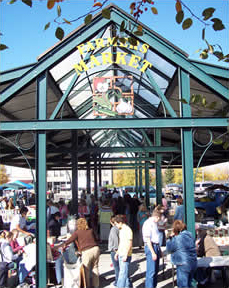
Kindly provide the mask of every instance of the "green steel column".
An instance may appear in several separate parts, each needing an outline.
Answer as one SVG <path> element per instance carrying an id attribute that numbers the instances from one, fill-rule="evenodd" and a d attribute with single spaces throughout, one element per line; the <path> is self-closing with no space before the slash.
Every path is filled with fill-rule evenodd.
<path id="1" fill-rule="evenodd" d="M 72 204 L 70 208 L 71 209 L 70 212 L 71 215 L 78 214 L 78 151 L 78 131 L 73 130 L 72 133 L 72 149 L 71 153 L 72 163 Z"/>
<path id="2" fill-rule="evenodd" d="M 45 288 L 47 284 L 46 261 L 46 244 L 47 240 L 46 229 L 46 189 L 47 191 L 46 182 L 46 135 L 45 131 L 39 131 L 36 135 L 36 287 L 41 288 Z M 47 74 L 45 73 L 38 77 L 37 82 L 37 119 L 42 120 L 46 120 L 46 109 L 47 87 Z"/>
<path id="3" fill-rule="evenodd" d="M 184 221 L 185 221 L 187 225 L 187 229 L 195 236 L 195 223 L 194 202 L 194 198 L 193 167 L 193 150 L 192 133 L 191 129 L 187 129 L 183 128 L 181 131 L 181 140 L 182 156 L 183 178 L 183 193 L 185 212 L 185 217 Z M 188 104 L 190 101 L 190 79 L 189 74 L 180 69 L 179 70 L 179 85 L 180 83 L 179 95 L 180 99 L 184 99 Z M 190 105 L 182 103 L 184 102 L 180 100 L 180 109 L 182 117 L 191 117 L 191 109 Z"/>
<path id="4" fill-rule="evenodd" d="M 97 179 L 98 181 L 97 168 L 97 161 L 94 161 L 94 193 L 96 201 L 98 198 L 98 183 Z"/>
<path id="5" fill-rule="evenodd" d="M 157 205 L 162 203 L 162 178 L 161 167 L 162 155 L 157 153 L 155 153 L 155 162 L 156 186 L 156 201 Z M 159 129 L 155 129 L 155 146 L 161 146 L 161 130 Z"/>
<path id="6" fill-rule="evenodd" d="M 148 207 L 150 206 L 149 195 L 149 161 L 145 161 L 145 188 L 146 202 L 146 206 Z M 145 156 L 148 157 L 149 157 L 149 155 L 147 152 Z"/>
<path id="7" fill-rule="evenodd" d="M 139 196 L 139 192 L 138 181 L 138 168 L 137 161 L 135 161 L 135 191 L 137 195 L 138 196 Z"/>
<path id="8" fill-rule="evenodd" d="M 99 154 L 99 187 L 102 187 L 102 176 L 101 161 L 101 154 Z M 100 194 L 99 197 L 101 196 Z"/>
<path id="9" fill-rule="evenodd" d="M 87 190 L 90 194 L 91 192 L 91 176 L 90 161 L 90 153 L 87 161 L 87 167 L 86 174 L 87 172 L 86 178 L 87 183 L 86 181 Z"/>
<path id="10" fill-rule="evenodd" d="M 142 163 L 143 162 L 139 161 L 139 191 L 141 196 L 143 192 L 142 181 Z M 140 157 L 142 157 L 142 153 L 140 153 Z"/>

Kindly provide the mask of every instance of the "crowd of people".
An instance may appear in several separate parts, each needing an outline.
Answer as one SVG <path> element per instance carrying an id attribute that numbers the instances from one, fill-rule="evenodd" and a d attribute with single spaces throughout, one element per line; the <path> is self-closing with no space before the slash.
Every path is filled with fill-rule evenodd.
<path id="1" fill-rule="evenodd" d="M 168 225 L 168 212 L 169 206 L 164 196 L 161 204 L 156 206 L 150 211 L 146 206 L 145 199 L 136 195 L 132 197 L 127 193 L 122 197 L 116 189 L 113 193 L 109 192 L 103 193 L 98 202 L 93 194 L 83 191 L 79 199 L 77 220 L 74 231 L 66 241 L 55 247 L 53 244 L 58 242 L 62 227 L 68 223 L 70 207 L 61 199 L 57 204 L 51 200 L 47 200 L 47 239 L 52 238 L 51 253 L 59 268 L 56 272 L 57 284 L 61 283 L 64 276 L 63 267 L 65 252 L 68 248 L 68 253 L 73 253 L 77 250 L 81 256 L 85 274 L 86 287 L 99 287 L 99 272 L 100 244 L 107 244 L 110 254 L 115 277 L 113 287 L 124 288 L 133 287 L 130 276 L 130 270 L 133 246 L 139 246 L 139 250 L 144 248 L 146 260 L 145 288 L 156 288 L 159 269 L 159 262 L 162 255 L 161 247 L 166 247 L 166 251 L 171 254 L 171 260 L 177 270 L 177 287 L 191 287 L 194 278 L 200 287 L 205 284 L 209 277 L 206 269 L 197 268 L 197 256 L 220 255 L 219 250 L 213 239 L 203 231 L 197 227 L 196 240 L 183 223 L 184 214 L 183 200 L 180 196 L 177 200 L 177 204 L 172 225 L 172 232 L 166 240 L 166 232 Z M 9 269 L 18 269 L 19 283 L 23 283 L 26 276 L 30 271 L 25 271 L 25 262 L 20 266 L 23 256 L 25 246 L 35 241 L 34 234 L 26 220 L 28 210 L 27 206 L 22 206 L 19 213 L 12 220 L 9 231 L 4 231 L 1 235 L 1 258 L 0 287 L 5 285 Z M 24 237 L 24 245 L 20 245 L 17 241 L 19 235 Z M 72 244 L 74 248 L 72 252 L 69 248 Z"/>

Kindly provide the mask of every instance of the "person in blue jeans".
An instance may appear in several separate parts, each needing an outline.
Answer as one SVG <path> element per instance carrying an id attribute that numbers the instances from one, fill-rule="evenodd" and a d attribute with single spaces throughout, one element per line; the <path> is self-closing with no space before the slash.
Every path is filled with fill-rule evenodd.
<path id="1" fill-rule="evenodd" d="M 173 230 L 172 234 L 166 243 L 166 248 L 168 253 L 171 253 L 171 259 L 173 264 L 176 265 L 177 271 L 177 285 L 179 288 L 183 288 L 183 287 L 187 288 L 191 287 L 191 283 L 194 277 L 195 272 L 197 268 L 197 257 L 195 244 L 195 240 L 190 232 L 186 230 L 186 224 L 179 220 L 175 220 L 173 224 Z"/>
<path id="2" fill-rule="evenodd" d="M 146 259 L 146 273 L 145 288 L 155 288 L 157 285 L 157 277 L 159 269 L 159 262 L 161 254 L 161 250 L 160 248 L 159 241 L 160 233 L 158 229 L 157 223 L 160 219 L 161 218 L 161 214 L 159 210 L 155 209 L 154 209 L 151 216 L 144 223 L 142 228 L 143 242 L 144 240 Z"/>
<path id="3" fill-rule="evenodd" d="M 118 277 L 117 286 L 119 288 L 128 288 L 132 287 L 132 284 L 130 278 L 129 272 L 129 268 L 131 260 L 132 252 L 133 232 L 129 226 L 125 224 L 125 221 L 123 215 L 116 215 L 115 220 L 114 219 L 115 224 L 119 230 L 119 244 L 117 252 L 115 254 L 115 260 L 118 260 L 119 264 L 119 273 Z"/>
<path id="4" fill-rule="evenodd" d="M 184 211 L 183 198 L 180 196 L 178 196 L 176 202 L 177 200 L 177 206 L 175 210 L 174 219 L 175 220 L 179 220 L 183 221 L 184 217 Z"/>
<path id="5" fill-rule="evenodd" d="M 119 231 L 118 227 L 115 226 L 115 221 L 114 223 L 115 217 L 116 216 L 112 216 L 110 220 L 110 223 L 112 226 L 110 230 L 108 241 L 108 250 L 110 251 L 112 263 L 115 271 L 115 279 L 114 286 L 117 286 L 117 284 L 119 273 L 119 261 L 117 260 L 115 260 L 115 255 L 118 249 L 119 241 Z"/>

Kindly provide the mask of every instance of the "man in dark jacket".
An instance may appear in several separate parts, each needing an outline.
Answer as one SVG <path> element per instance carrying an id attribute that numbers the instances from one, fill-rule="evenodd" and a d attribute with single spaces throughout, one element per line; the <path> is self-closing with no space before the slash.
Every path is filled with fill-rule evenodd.
<path id="1" fill-rule="evenodd" d="M 51 215 L 50 217 L 50 221 L 49 219 L 47 227 L 48 228 L 47 235 L 49 237 L 53 237 L 51 236 L 58 237 L 59 237 L 61 233 L 60 234 L 61 230 L 61 223 L 59 221 L 61 216 L 60 212 L 56 212 L 56 213 Z"/>

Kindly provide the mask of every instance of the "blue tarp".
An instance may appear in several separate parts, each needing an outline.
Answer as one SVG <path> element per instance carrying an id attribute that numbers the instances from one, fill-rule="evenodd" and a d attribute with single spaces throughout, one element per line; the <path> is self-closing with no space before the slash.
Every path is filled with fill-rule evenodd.
<path id="1" fill-rule="evenodd" d="M 0 186 L 0 190 L 10 190 L 9 188 L 11 188 L 11 190 L 15 190 L 26 189 L 33 189 L 34 187 L 34 186 L 23 182 L 18 180 L 12 182 L 10 182 L 3 184 Z"/>
<path id="2" fill-rule="evenodd" d="M 35 187 L 33 185 L 25 183 L 19 180 L 17 180 L 11 183 L 13 183 L 19 184 L 20 185 L 25 186 L 26 189 L 32 189 Z"/>

